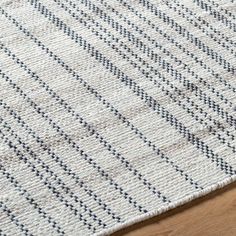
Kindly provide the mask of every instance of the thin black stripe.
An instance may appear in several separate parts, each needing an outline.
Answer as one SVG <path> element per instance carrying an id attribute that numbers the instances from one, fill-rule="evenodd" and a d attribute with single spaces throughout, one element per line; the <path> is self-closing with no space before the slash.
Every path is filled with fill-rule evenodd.
<path id="1" fill-rule="evenodd" d="M 66 64 L 65 65 L 64 61 L 47 48 L 44 44 L 36 38 L 13 18 L 7 14 L 4 10 L 2 10 L 6 17 L 10 20 L 24 33 L 28 36 L 44 51 L 54 60 L 59 64 L 70 74 L 72 74 L 73 78 L 74 78 L 81 83 L 86 90 L 92 94 L 108 109 L 127 127 L 129 127 L 132 132 L 136 135 L 146 144 L 155 151 L 158 156 L 159 154 L 161 158 L 164 159 L 166 163 L 171 165 L 175 170 L 177 172 L 187 181 L 197 189 L 203 187 L 199 187 L 197 182 L 196 182 L 186 173 L 177 165 L 162 153 L 160 149 L 151 141 L 137 128 L 126 118 L 113 106 L 108 102 L 93 88 L 85 81 L 80 77 L 78 75 L 75 71 Z"/>
<path id="2" fill-rule="evenodd" d="M 217 11 L 213 9 L 212 8 L 212 7 L 202 1 L 196 0 L 192 1 L 197 4 L 200 7 L 211 15 L 217 20 L 222 23 L 227 27 L 235 32 L 236 32 L 236 24 L 233 23 L 229 20 L 223 15 L 222 15 Z"/>
<path id="3" fill-rule="evenodd" d="M 225 15 L 229 15 L 227 16 L 234 18 L 232 19 L 236 20 L 236 16 L 234 15 L 227 9 L 222 8 L 219 4 L 213 1 L 207 0 L 209 3 L 218 8 L 220 8 L 220 11 L 223 11 Z"/>
<path id="4" fill-rule="evenodd" d="M 172 66 L 155 53 L 146 45 L 141 40 L 137 38 L 125 28 L 117 22 L 114 21 L 110 16 L 105 13 L 95 5 L 90 2 L 86 0 L 81 2 L 85 2 L 85 6 L 86 6 L 96 14 L 105 22 L 109 24 L 121 35 L 125 38 L 127 37 L 130 42 L 138 48 L 139 48 L 141 52 L 145 53 L 151 60 L 155 62 L 159 62 L 159 66 L 161 66 L 165 70 L 173 77 L 173 72 L 174 70 Z M 182 65 L 185 67 L 182 69 L 187 69 L 187 73 L 192 76 L 205 86 L 214 94 L 218 97 L 226 104 L 228 104 L 232 109 L 233 104 L 221 94 L 205 80 L 197 75 L 188 65 L 184 63 L 172 54 L 165 48 L 145 33 L 137 26 L 130 21 L 125 17 L 117 12 L 116 10 L 109 5 L 106 4 L 101 0 L 105 6 L 112 10 L 115 14 L 121 18 L 124 18 L 124 22 L 126 22 L 131 25 L 134 30 L 140 34 L 163 53 L 175 61 L 178 65 Z M 130 59 L 124 54 L 113 44 L 109 41 L 100 34 L 93 28 L 92 27 L 92 32 L 101 39 L 109 46 L 125 59 L 129 59 L 132 66 L 137 69 L 147 78 L 151 77 L 150 72 L 147 72 Z M 140 57 L 126 45 L 122 41 L 118 47 L 122 47 L 129 53 L 139 61 L 139 62 L 156 75 L 160 75 L 159 69 L 155 69 Z M 62 3 L 62 4 L 57 0 L 53 0 L 66 11 L 68 11 L 71 16 L 85 25 L 89 29 L 91 28 L 81 17 L 76 15 Z M 71 6 L 78 11 L 79 11 L 80 15 L 87 17 L 87 14 L 79 10 L 77 6 L 70 1 L 66 0 L 69 4 Z M 119 39 L 114 37 L 113 35 L 104 28 L 104 30 L 101 25 L 99 29 L 105 33 L 112 37 L 115 42 L 119 42 Z M 175 71 L 178 75 L 190 84 L 191 84 L 189 80 L 182 76 L 183 75 L 176 70 Z M 92 19 L 90 19 L 97 27 L 99 24 Z M 188 89 L 190 88 L 184 83 L 183 85 Z M 169 69 L 164 67 L 167 63 L 167 67 L 172 67 Z M 194 86 L 198 88 L 195 84 Z"/>
<path id="5" fill-rule="evenodd" d="M 116 159 L 120 160 L 123 165 L 125 166 L 126 170 L 130 171 L 135 176 L 137 176 L 137 179 L 141 181 L 144 185 L 146 187 L 155 195 L 159 198 L 164 198 L 166 197 L 161 194 L 162 193 L 155 188 L 139 171 L 132 166 L 128 160 L 126 160 L 124 156 L 120 153 L 100 134 L 90 125 L 89 126 L 88 122 L 77 113 L 73 109 L 67 102 L 58 95 L 42 80 L 39 77 L 36 73 L 31 71 L 31 69 L 29 69 L 25 63 L 24 63 L 18 58 L 13 54 L 12 54 L 10 50 L 0 43 L 0 49 L 4 48 L 4 52 L 8 54 L 8 56 L 12 58 L 14 62 L 16 62 L 25 72 L 31 76 L 31 78 L 39 83 L 40 87 L 44 88 L 45 91 L 54 99 L 70 114 L 74 117 L 75 120 L 79 120 L 80 125 L 87 130 L 87 132 L 102 144 Z"/>
<path id="6" fill-rule="evenodd" d="M 172 65 L 164 60 L 148 48 L 141 42 L 137 39 L 135 40 L 133 35 L 129 34 L 128 30 L 124 29 L 123 36 L 125 37 L 129 36 L 128 39 L 134 43 L 136 47 L 142 48 L 144 53 L 146 52 L 149 57 L 153 60 L 155 56 L 154 62 L 158 62 L 160 66 L 167 71 L 170 75 L 176 79 L 180 80 L 186 88 L 192 92 L 194 91 L 196 96 L 202 101 L 210 108 L 224 119 L 225 118 L 227 123 L 230 121 L 225 117 L 230 115 L 226 112 L 208 96 L 197 86 L 193 84 L 183 76 L 178 71 L 174 69 Z M 233 104 L 221 94 L 205 80 L 196 74 L 185 64 L 183 64 L 185 70 L 187 67 L 188 71 L 187 72 L 205 86 L 213 93 L 232 108 L 233 108 Z M 153 67 L 149 65 L 139 57 L 135 54 L 135 59 L 136 57 L 140 61 L 156 75 L 160 75 L 159 70 L 154 69 Z M 130 61 L 131 65 L 136 68 L 147 78 L 147 77 L 151 78 L 150 73 L 144 70 L 134 62 Z M 161 47 L 161 45 L 155 44 L 155 47 L 162 49 L 163 54 L 164 53 L 171 57 L 171 59 L 175 58 L 175 62 L 181 63 L 183 62 L 179 60 L 171 54 L 166 49 Z M 107 23 L 112 22 L 112 25 L 118 25 L 118 23 L 113 21 L 104 13 L 102 17 L 100 14 L 100 18 L 107 22 Z M 89 1 L 85 1 L 85 3 L 89 2 L 89 9 L 93 10 L 97 14 L 98 9 L 94 4 L 90 5 L 92 3 Z M 118 52 L 119 51 L 114 45 L 110 45 L 110 42 L 104 38 L 104 42 L 106 43 Z M 123 26 L 118 26 L 114 28 L 122 35 L 122 33 L 120 30 Z M 228 84 L 228 88 L 236 92 L 236 88 L 235 88 Z M 124 59 L 128 59 L 128 57 L 120 52 Z M 73 13 L 71 17 L 76 17 Z M 139 33 L 142 31 L 136 29 Z M 226 86 L 225 81 L 221 81 L 225 84 Z M 147 38 L 149 36 L 143 35 Z M 129 48 L 127 48 L 127 49 L 129 53 Z M 130 50 L 132 54 L 133 52 Z M 101 39 L 101 34 L 100 37 Z"/>
<path id="7" fill-rule="evenodd" d="M 183 37 L 184 37 L 195 46 L 203 52 L 210 58 L 214 60 L 228 72 L 230 72 L 235 75 L 235 70 L 234 66 L 231 65 L 231 63 L 227 62 L 222 56 L 206 45 L 197 37 L 196 37 L 192 34 L 185 28 L 177 23 L 170 17 L 165 14 L 167 13 L 161 12 L 163 11 L 157 9 L 153 4 L 146 0 L 139 0 L 139 4 L 140 3 L 148 10 L 155 15 L 162 19 L 164 23 L 168 25 Z"/>
<path id="8" fill-rule="evenodd" d="M 186 108 L 185 104 L 182 104 L 182 101 L 177 101 L 177 97 L 173 97 L 173 95 L 166 89 L 156 80 L 150 75 L 146 75 L 146 73 L 136 63 L 132 61 L 124 54 L 114 45 L 111 45 L 110 41 L 109 41 L 96 31 L 95 35 L 99 37 L 99 39 L 104 39 L 105 44 L 106 43 L 114 49 L 118 49 L 115 51 L 120 53 L 118 55 L 122 55 L 133 67 L 138 69 L 142 74 L 160 88 L 161 87 L 163 92 L 168 96 L 181 107 L 197 121 L 198 121 L 202 124 L 206 125 L 206 127 L 221 143 L 225 144 L 235 153 L 235 148 L 230 142 L 226 142 L 225 138 L 217 134 L 217 131 L 213 127 L 209 125 L 196 115 L 188 108 Z M 199 88 L 184 77 L 183 85 L 188 87 L 186 88 L 192 91 L 190 92 L 194 92 L 195 96 L 202 100 L 210 107 L 212 107 L 211 103 L 208 102 L 212 100 L 208 96 L 200 90 L 198 93 Z M 188 97 L 187 97 L 176 87 L 167 79 L 160 74 L 156 69 L 155 71 L 155 75 L 158 75 L 159 78 L 169 86 L 175 90 L 182 99 L 186 98 L 187 103 L 189 103 L 191 107 L 195 107 L 196 110 L 199 110 L 199 107 Z M 208 118 L 208 114 L 201 109 L 200 108 L 200 113 L 202 114 L 211 121 L 213 121 L 215 125 L 226 133 L 227 136 L 232 139 L 234 138 L 232 134 L 229 135 L 225 130 L 224 126 L 210 116 Z M 60 4 L 62 8 L 69 12 L 72 16 L 81 21 L 82 19 L 77 17 L 66 7 L 62 4 Z M 200 77 L 200 81 L 209 88 L 209 84 Z M 182 82 L 182 78 L 179 78 L 180 82 Z M 99 25 L 96 21 L 94 24 Z M 215 92 L 214 88 L 212 88 L 212 91 Z M 86 21 L 82 21 L 86 25 Z M 200 92 L 200 98 L 198 97 Z M 229 102 L 226 99 L 225 102 Z M 53 1 L 58 2 L 57 0 Z M 83 12 L 80 13 L 83 15 Z M 149 67 L 154 68 L 148 65 Z M 92 9 L 96 9 L 95 7 Z M 144 62 L 145 65 L 145 61 L 141 61 Z M 169 69 L 169 73 L 171 72 Z M 232 106 L 232 102 L 230 105 Z M 72 6 L 75 7 L 75 5 Z M 168 71 L 168 66 L 167 69 Z"/>
<path id="9" fill-rule="evenodd" d="M 184 13 L 177 9 L 176 7 L 169 3 L 170 2 L 165 1 L 165 3 L 169 8 L 174 10 L 176 12 L 184 19 L 185 19 L 193 25 L 194 27 L 199 29 L 210 38 L 215 42 L 216 42 L 221 46 L 228 51 L 234 56 L 236 56 L 236 52 L 223 42 L 217 38 L 211 33 L 210 33 L 204 29 L 201 25 L 202 24 L 199 24 Z M 188 8 L 187 7 L 188 12 L 190 12 Z M 189 15 L 193 15 L 192 13 Z M 177 6 L 179 6 L 178 4 Z M 183 10 L 183 7 L 182 8 Z"/>
<path id="10" fill-rule="evenodd" d="M 69 197 L 73 199 L 75 203 L 79 203 L 80 207 L 85 211 L 83 212 L 87 212 L 88 214 L 92 219 L 92 220 L 98 224 L 98 226 L 102 226 L 104 229 L 107 225 L 95 214 L 94 214 L 92 210 L 81 200 L 79 198 L 74 192 L 72 192 L 70 188 L 66 186 L 62 179 L 57 176 L 43 160 L 39 158 L 33 150 L 25 143 L 22 140 L 11 128 L 5 121 L 3 124 L 3 119 L 0 116 L 0 125 L 2 122 L 3 126 L 12 137 L 17 140 L 18 144 L 22 146 L 23 150 L 25 150 L 41 167 L 44 171 L 51 176 L 55 182 L 56 180 L 56 185 L 60 187 L 65 193 L 69 195 Z M 53 189 L 55 190 L 54 186 Z M 55 193 L 55 192 L 56 191 L 52 192 Z"/>
<path id="11" fill-rule="evenodd" d="M 200 96 L 202 101 L 207 105 L 222 118 L 225 119 L 226 122 L 236 130 L 236 119 L 233 118 L 233 116 L 229 115 L 227 111 L 226 113 L 219 105 L 214 102 L 216 101 L 212 101 L 210 97 L 206 96 L 206 94 L 201 91 L 199 93 Z M 216 78 L 220 80 L 227 88 L 232 90 L 235 94 L 236 92 L 236 88 L 232 87 L 229 83 L 212 70 L 211 69 L 212 75 Z M 176 72 L 178 71 L 174 70 L 172 69 L 174 68 L 169 68 L 170 67 L 167 63 L 163 65 L 166 67 L 167 67 L 167 71 L 168 70 L 177 77 L 182 79 L 182 75 Z M 205 64 L 197 58 L 195 58 L 196 60 L 196 62 L 200 63 L 204 68 L 210 70 L 209 66 L 208 69 Z M 190 53 L 189 51 L 184 48 L 183 47 L 184 50 L 182 51 L 186 52 L 187 51 L 187 55 L 192 55 L 191 57 L 193 58 L 193 53 Z M 192 87 L 191 83 L 190 85 L 188 85 L 191 89 L 195 90 L 199 88 L 194 85 L 193 86 L 195 86 L 193 89 Z M 169 37 L 168 41 L 169 40 L 170 40 L 174 42 L 174 40 L 172 39 L 164 33 L 163 35 L 168 38 Z M 216 92 L 214 88 L 212 88 L 213 90 L 217 95 L 217 96 L 221 97 L 218 91 Z M 129 6 L 127 8 L 133 12 L 134 10 Z M 232 108 L 234 107 L 232 103 L 229 102 L 229 104 Z M 136 14 L 140 17 L 141 14 L 138 14 L 136 11 L 135 14 Z M 225 100 L 224 101 L 227 105 L 228 101 Z M 153 24 L 152 27 L 157 28 Z M 160 33 L 163 33 L 161 30 Z M 124 0 L 120 0 L 118 1 L 122 1 Z M 184 80 L 186 79 L 184 76 Z M 144 20 L 146 21 L 145 17 Z M 127 5 L 125 4 L 124 4 L 125 6 Z M 202 79 L 201 77 L 200 80 Z"/>
<path id="12" fill-rule="evenodd" d="M 236 42 L 235 42 L 228 37 L 223 33 L 219 31 L 219 30 L 215 28 L 208 22 L 206 21 L 208 20 L 204 19 L 200 16 L 199 16 L 191 10 L 188 8 L 183 5 L 185 4 L 182 4 L 175 0 L 172 1 L 175 2 L 177 6 L 180 6 L 184 11 L 189 13 L 189 14 L 194 16 L 194 18 L 201 22 L 202 25 L 204 25 L 211 30 L 216 34 L 221 37 L 221 39 L 228 43 L 228 44 L 232 44 L 230 45 L 234 47 L 236 46 Z"/>
<path id="13" fill-rule="evenodd" d="M 55 187 L 54 188 L 50 182 L 49 182 L 47 176 L 46 179 L 42 173 L 40 173 L 40 172 L 32 162 L 30 162 L 28 158 L 23 155 L 23 153 L 18 150 L 18 149 L 9 139 L 2 131 L 0 128 L 0 139 L 2 139 L 5 144 L 11 149 L 12 149 L 15 154 L 19 159 L 19 160 L 24 162 L 24 165 L 25 163 L 29 169 L 30 167 L 31 172 L 35 174 L 35 176 L 41 180 L 44 186 L 45 186 L 51 191 L 52 195 L 56 198 L 66 207 L 73 212 L 74 215 L 77 216 L 79 221 L 81 221 L 84 226 L 92 232 L 94 233 L 96 232 L 96 228 L 84 218 L 83 214 L 78 212 L 78 209 L 77 209 L 71 204 L 60 194 Z"/>
<path id="14" fill-rule="evenodd" d="M 83 49 L 91 53 L 91 57 L 95 57 L 96 60 L 101 63 L 108 70 L 119 78 L 121 82 L 122 82 L 131 89 L 133 93 L 146 103 L 148 107 L 149 107 L 162 118 L 172 126 L 185 138 L 199 150 L 209 159 L 213 162 L 216 162 L 216 165 L 226 174 L 231 176 L 235 174 L 235 172 L 231 166 L 216 154 L 202 141 L 198 137 L 191 133 L 189 129 L 184 126 L 183 124 L 163 107 L 154 99 L 150 96 L 131 79 L 127 76 L 119 69 L 108 59 L 92 46 L 88 43 L 80 36 L 72 30 L 64 23 L 44 6 L 36 0 L 37 1 L 31 0 L 32 5 L 42 14 L 47 18 L 53 22 L 61 30 L 74 41 L 84 48 Z M 236 125 L 236 121 L 233 120 L 232 123 Z"/>
<path id="15" fill-rule="evenodd" d="M 33 236 L 33 235 L 26 226 L 17 219 L 16 215 L 12 213 L 12 210 L 8 207 L 7 207 L 5 203 L 1 200 L 0 203 L 0 208 L 10 219 L 12 223 L 16 225 L 25 236 Z"/>
<path id="16" fill-rule="evenodd" d="M 100 101 L 107 107 L 105 108 L 110 108 L 110 111 L 116 116 L 128 127 L 137 135 L 142 139 L 144 143 L 145 143 L 156 151 L 157 154 L 160 154 L 160 149 L 157 148 L 152 142 L 147 139 L 139 129 L 134 126 L 116 109 L 100 95 L 99 96 L 98 92 L 89 85 L 82 78 L 77 75 L 75 71 L 63 62 L 63 60 L 58 57 L 59 56 L 54 55 L 52 51 L 51 51 L 28 31 L 13 18 L 10 16 L 2 9 L 3 14 L 17 26 L 22 32 L 28 36 L 44 51 L 49 54 L 49 56 L 53 58 L 56 61 L 64 68 L 68 71 L 68 73 L 73 75 L 73 77 L 77 80 L 91 93 Z M 165 159 L 166 162 L 171 164 L 175 169 L 178 172 L 180 172 L 181 176 L 184 176 L 186 180 L 191 182 L 192 184 L 192 179 L 188 179 L 190 178 L 181 170 L 178 167 L 174 166 L 174 163 L 168 159 Z M 201 143 L 198 139 L 196 143 L 197 147 L 202 147 Z M 184 129 L 184 132 L 185 136 L 188 135 Z M 86 50 L 88 50 L 89 53 L 91 50 L 91 48 L 90 48 Z M 160 158 L 164 158 L 162 154 Z M 94 51 L 92 55 L 94 56 Z M 75 40 L 78 42 L 78 39 Z M 83 48 L 86 49 L 86 47 Z"/>
<path id="17" fill-rule="evenodd" d="M 98 205 L 102 207 L 104 211 L 114 219 L 118 221 L 116 222 L 121 222 L 121 218 L 114 213 L 108 206 L 108 205 L 103 202 L 98 196 L 98 195 L 94 193 L 95 192 L 90 189 L 89 189 L 76 173 L 71 170 L 63 161 L 60 157 L 53 152 L 51 148 L 49 148 L 41 138 L 27 125 L 25 121 L 23 121 L 21 117 L 16 114 L 9 106 L 1 100 L 0 101 L 0 106 L 4 109 L 10 113 L 20 126 L 26 130 L 29 135 L 36 140 L 36 141 L 44 151 L 46 151 L 51 158 L 62 168 L 64 172 L 74 180 L 76 184 L 78 184 L 88 195 L 88 196 L 92 197 L 94 201 L 98 203 Z"/>
<path id="18" fill-rule="evenodd" d="M 144 207 L 138 204 L 136 200 L 135 200 L 122 188 L 109 176 L 104 169 L 100 166 L 89 156 L 85 152 L 85 151 L 80 148 L 77 143 L 70 138 L 69 135 L 64 132 L 45 112 L 33 101 L 7 76 L 0 70 L 0 74 L 11 86 L 34 110 L 46 121 L 47 121 L 50 126 L 77 152 L 78 152 L 81 157 L 85 161 L 101 175 L 101 177 L 104 177 L 106 181 L 108 181 L 110 185 L 114 187 L 124 199 L 136 209 L 141 212 L 146 213 L 147 211 Z M 165 198 L 160 199 L 164 202 L 168 203 L 171 201 L 166 198 Z"/>
<path id="19" fill-rule="evenodd" d="M 43 209 L 31 196 L 27 191 L 28 190 L 23 189 L 17 180 L 9 173 L 7 171 L 4 166 L 0 162 L 0 170 L 3 176 L 6 177 L 7 181 L 8 181 L 14 185 L 16 191 L 20 193 L 19 194 L 20 196 L 24 196 L 26 200 L 37 212 L 40 216 L 41 217 L 45 219 L 56 232 L 60 235 L 65 235 L 65 233 L 62 229 L 60 225 L 45 211 Z"/>
<path id="20" fill-rule="evenodd" d="M 153 45 L 161 50 L 162 46 L 148 35 L 141 29 L 136 25 L 133 23 L 122 14 L 121 14 L 115 9 L 111 6 L 107 4 L 104 0 L 100 0 L 101 4 L 102 4 L 107 8 L 111 9 L 113 13 L 115 13 L 121 20 L 122 18 L 124 22 L 127 22 L 129 26 L 130 26 L 137 32 L 149 41 Z M 114 20 L 104 12 L 97 7 L 88 0 L 81 0 L 82 3 L 95 13 L 98 14 L 99 11 L 100 17 L 103 21 L 108 23 L 112 23 L 112 25 L 120 25 L 116 22 L 114 22 Z M 126 1 L 124 4 L 123 0 L 118 0 L 120 3 L 127 7 L 128 7 L 128 9 L 145 22 L 147 21 L 145 17 L 142 17 L 142 14 L 140 14 L 136 11 L 129 5 L 127 5 Z M 171 53 L 165 48 L 163 48 L 162 52 L 169 56 L 173 59 L 174 58 L 176 62 L 182 62 L 179 60 L 175 58 L 173 54 L 169 54 Z M 128 32 L 127 33 L 129 36 L 129 40 L 133 39 L 132 40 L 133 43 L 134 41 L 134 36 Z M 161 33 L 162 31 L 157 27 L 156 26 L 156 31 L 166 38 L 166 36 Z M 188 73 L 189 73 L 191 77 L 193 72 L 190 68 L 188 68 Z M 148 21 L 152 28 L 155 28 L 154 24 L 153 23 L 152 25 L 150 21 Z M 139 47 L 144 47 L 143 44 L 145 43 L 141 42 Z M 186 51 L 188 56 L 191 55 L 186 49 L 184 52 L 185 53 Z M 139 44 L 139 39 L 137 39 L 135 43 Z M 188 67 L 186 66 L 188 65 L 184 64 L 184 68 Z M 112 27 L 117 30 L 118 27 Z M 170 37 L 171 40 L 175 40 L 174 39 Z M 236 88 L 234 88 L 235 93 L 236 92 Z M 228 83 L 225 79 L 224 82 Z M 119 26 L 120 29 L 123 26 Z M 126 28 L 124 31 L 126 32 Z M 169 35 L 168 38 L 166 39 L 169 39 Z M 118 32 L 121 33 L 121 31 Z M 231 89 L 230 86 L 229 89 Z M 65 0 L 68 1 L 70 0 Z M 175 41 L 171 42 L 172 43 Z M 147 50 L 148 52 L 148 47 Z M 153 54 L 155 53 L 150 53 Z"/>
<path id="21" fill-rule="evenodd" d="M 176 47 L 180 49 L 184 53 L 192 59 L 204 69 L 211 73 L 217 80 L 229 89 L 236 93 L 236 88 L 232 87 L 232 85 L 226 80 L 212 69 L 208 66 L 199 58 L 195 56 L 193 52 L 191 52 L 180 43 L 175 40 L 175 39 L 168 35 L 162 30 L 157 26 L 153 24 L 150 20 L 148 20 L 139 12 L 135 10 L 123 0 L 116 0 L 118 1 L 130 11 L 137 16 L 146 23 L 153 29 L 161 35 L 172 44 Z M 99 0 L 101 1 L 103 0 Z"/>

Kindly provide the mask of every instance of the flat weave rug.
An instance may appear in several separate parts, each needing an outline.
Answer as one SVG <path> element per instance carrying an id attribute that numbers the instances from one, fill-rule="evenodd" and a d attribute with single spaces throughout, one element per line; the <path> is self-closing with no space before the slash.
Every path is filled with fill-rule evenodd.
<path id="1" fill-rule="evenodd" d="M 14 236 L 23 235 L 108 235 L 124 227 L 159 214 L 199 197 L 236 180 L 236 2 L 232 0 L 0 0 L 0 167 L 0 235 Z"/>

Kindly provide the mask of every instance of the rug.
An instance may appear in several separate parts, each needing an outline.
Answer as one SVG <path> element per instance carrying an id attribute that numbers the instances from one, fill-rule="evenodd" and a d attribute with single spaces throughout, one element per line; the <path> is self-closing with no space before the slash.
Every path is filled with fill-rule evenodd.
<path id="1" fill-rule="evenodd" d="M 124 227 L 151 217 L 183 204 L 232 182 L 236 178 L 236 2 L 232 0 L 42 0 L 0 0 L 0 190 L 0 235 L 14 236 L 23 235 L 108 235 Z"/>

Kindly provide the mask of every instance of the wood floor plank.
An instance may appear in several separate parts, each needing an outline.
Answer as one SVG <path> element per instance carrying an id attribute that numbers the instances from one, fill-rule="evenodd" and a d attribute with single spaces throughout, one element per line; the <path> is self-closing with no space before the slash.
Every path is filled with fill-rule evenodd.
<path id="1" fill-rule="evenodd" d="M 203 197 L 195 200 L 189 203 L 160 215 L 136 224 L 112 234 L 112 236 L 232 236 L 236 235 L 236 183 L 234 183 Z"/>

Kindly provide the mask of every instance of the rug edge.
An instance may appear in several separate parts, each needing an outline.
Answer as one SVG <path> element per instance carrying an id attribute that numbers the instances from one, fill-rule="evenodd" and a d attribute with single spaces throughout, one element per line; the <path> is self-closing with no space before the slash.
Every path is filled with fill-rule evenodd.
<path id="1" fill-rule="evenodd" d="M 227 178 L 220 182 L 214 184 L 199 192 L 192 194 L 191 195 L 186 197 L 181 200 L 174 202 L 167 207 L 160 208 L 160 209 L 149 212 L 140 216 L 136 217 L 131 220 L 124 222 L 126 223 L 119 224 L 109 229 L 104 230 L 97 234 L 94 235 L 99 236 L 106 236 L 116 232 L 120 230 L 135 224 L 151 218 L 162 214 L 177 207 L 179 207 L 199 198 L 205 196 L 210 193 L 222 188 L 234 182 L 236 182 L 236 176 L 232 176 L 228 178 Z"/>

